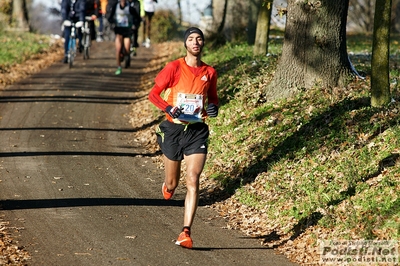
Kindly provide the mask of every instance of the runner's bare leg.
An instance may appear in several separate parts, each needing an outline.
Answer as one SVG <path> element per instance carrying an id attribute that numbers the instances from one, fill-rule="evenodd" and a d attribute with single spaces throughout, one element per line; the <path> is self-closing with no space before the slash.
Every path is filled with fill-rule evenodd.
<path id="1" fill-rule="evenodd" d="M 116 58 L 117 66 L 120 66 L 121 65 L 120 58 L 120 53 L 122 46 L 122 35 L 117 34 L 115 37 L 115 42 L 116 54 Z"/>
<path id="2" fill-rule="evenodd" d="M 164 154 L 163 156 L 165 171 L 165 183 L 168 190 L 173 190 L 178 186 L 180 177 L 181 165 L 181 161 L 176 161 L 168 159 Z"/>
<path id="3" fill-rule="evenodd" d="M 187 175 L 186 178 L 186 182 L 187 192 L 185 200 L 184 222 L 184 226 L 191 226 L 193 222 L 195 214 L 197 209 L 199 197 L 199 184 L 200 176 L 204 167 L 206 160 L 207 154 L 193 154 L 185 157 L 186 167 L 187 167 L 186 171 Z"/>

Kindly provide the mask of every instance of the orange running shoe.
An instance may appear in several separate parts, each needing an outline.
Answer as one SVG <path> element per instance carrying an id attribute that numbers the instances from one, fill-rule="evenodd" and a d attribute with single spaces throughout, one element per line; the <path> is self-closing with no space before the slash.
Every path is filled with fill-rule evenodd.
<path id="1" fill-rule="evenodd" d="M 171 199 L 174 193 L 174 190 L 173 190 L 169 192 L 165 184 L 165 181 L 162 186 L 162 193 L 165 200 L 167 200 Z"/>
<path id="2" fill-rule="evenodd" d="M 186 248 L 191 249 L 193 246 L 193 242 L 190 236 L 190 232 L 189 230 L 185 228 L 180 234 L 178 237 L 177 241 L 174 243 L 177 245 L 179 245 Z"/>

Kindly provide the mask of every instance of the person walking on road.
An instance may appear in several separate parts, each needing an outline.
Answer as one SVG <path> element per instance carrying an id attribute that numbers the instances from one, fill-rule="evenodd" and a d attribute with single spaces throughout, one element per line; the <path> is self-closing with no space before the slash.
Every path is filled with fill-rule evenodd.
<path id="1" fill-rule="evenodd" d="M 132 26 L 136 20 L 140 19 L 140 14 L 137 14 L 135 6 L 126 0 L 121 0 L 116 3 L 112 6 L 110 13 L 109 20 L 110 24 L 115 23 L 115 29 L 114 27 L 115 35 L 115 43 L 116 53 L 117 69 L 115 73 L 116 75 L 120 75 L 122 71 L 121 64 L 122 60 L 127 60 L 128 64 L 125 66 L 129 66 L 130 58 L 130 52 L 132 33 Z"/>
<path id="2" fill-rule="evenodd" d="M 164 199 L 168 200 L 172 197 L 180 179 L 181 162 L 184 158 L 186 165 L 186 185 L 187 191 L 185 199 L 185 206 L 182 232 L 179 234 L 176 244 L 186 248 L 192 248 L 191 228 L 198 205 L 199 195 L 199 180 L 206 161 L 209 132 L 209 128 L 205 121 L 207 117 L 214 117 L 218 116 L 217 75 L 216 70 L 202 61 L 201 56 L 204 45 L 204 33 L 196 27 L 191 27 L 184 33 L 184 45 L 186 49 L 186 56 L 168 63 L 155 78 L 155 85 L 151 90 L 148 97 L 153 104 L 166 113 L 166 120 L 161 123 L 156 130 L 157 140 L 163 154 L 165 170 L 165 178 L 161 188 Z M 164 98 L 160 97 L 164 91 Z"/>
<path id="3" fill-rule="evenodd" d="M 132 4 L 135 9 L 137 14 L 136 13 L 136 17 L 139 18 L 135 20 L 133 25 L 132 28 L 132 32 L 131 51 L 132 55 L 135 56 L 137 55 L 137 49 L 139 46 L 138 42 L 138 38 L 139 28 L 142 20 L 140 16 L 141 12 L 141 5 L 139 0 L 129 0 L 131 6 Z"/>
<path id="4" fill-rule="evenodd" d="M 70 21 L 75 23 L 80 22 L 84 23 L 85 19 L 85 0 L 62 0 L 61 5 L 61 13 L 63 24 L 64 25 L 66 21 Z M 68 61 L 69 42 L 71 33 L 71 26 L 63 26 L 64 28 L 63 32 L 65 41 L 64 44 L 64 58 L 62 62 L 66 64 Z M 82 33 L 81 29 L 77 29 L 77 34 L 79 42 L 79 47 L 78 45 L 79 52 L 82 52 Z"/>
<path id="5" fill-rule="evenodd" d="M 108 2 L 108 0 L 100 0 L 100 4 L 98 20 L 99 24 L 98 29 L 98 34 L 96 38 L 96 41 L 99 42 L 103 42 L 104 40 L 103 32 L 104 30 L 104 20 L 106 15 L 106 11 Z"/>
<path id="6" fill-rule="evenodd" d="M 96 30 L 95 24 L 95 20 L 99 17 L 100 4 L 99 0 L 85 0 L 86 4 L 85 11 L 86 17 L 90 17 L 92 18 L 88 21 L 89 23 L 90 32 L 91 36 L 91 40 L 95 40 L 97 35 Z"/>
<path id="7" fill-rule="evenodd" d="M 143 13 L 144 11 L 143 18 L 143 23 L 144 21 L 143 30 L 143 36 L 144 40 L 143 45 L 147 48 L 151 47 L 150 46 L 151 28 L 151 26 L 152 18 L 155 12 L 157 0 L 143 0 Z"/>

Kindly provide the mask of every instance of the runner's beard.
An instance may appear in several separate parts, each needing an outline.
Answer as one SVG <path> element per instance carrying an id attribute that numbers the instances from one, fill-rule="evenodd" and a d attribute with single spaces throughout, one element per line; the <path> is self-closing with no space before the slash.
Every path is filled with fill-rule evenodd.
<path id="1" fill-rule="evenodd" d="M 190 48 L 187 48 L 187 50 L 191 55 L 195 56 L 199 56 L 200 55 L 202 51 L 202 46 L 198 51 L 194 51 Z"/>

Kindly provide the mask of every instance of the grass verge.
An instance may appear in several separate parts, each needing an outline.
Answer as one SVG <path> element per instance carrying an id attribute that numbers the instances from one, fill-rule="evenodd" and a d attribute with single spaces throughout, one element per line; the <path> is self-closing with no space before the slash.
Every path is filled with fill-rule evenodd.
<path id="1" fill-rule="evenodd" d="M 300 263 L 304 262 L 304 254 L 309 254 L 315 263 L 318 241 L 333 239 L 400 239 L 400 132 L 400 92 L 398 82 L 400 57 L 399 36 L 392 38 L 390 79 L 393 102 L 385 108 L 371 108 L 370 103 L 370 64 L 372 40 L 369 36 L 349 36 L 349 53 L 354 65 L 368 78 L 356 80 L 345 88 L 325 88 L 317 86 L 292 98 L 270 103 L 263 102 L 262 91 L 271 79 L 279 55 L 252 57 L 252 46 L 228 44 L 217 51 L 206 51 L 204 61 L 216 67 L 219 74 L 219 92 L 222 104 L 219 117 L 209 120 L 211 131 L 210 156 L 205 175 L 218 181 L 232 197 L 216 209 L 229 220 L 230 227 L 243 230 L 247 234 L 263 239 L 264 244 L 281 248 L 286 253 L 291 253 L 291 258 Z M 308 245 L 296 250 L 292 242 L 312 236 L 307 239 Z M 279 47 L 273 44 L 270 50 L 279 52 Z M 313 249 L 305 252 L 307 248 Z"/>
<path id="2" fill-rule="evenodd" d="M 0 31 L 0 73 L 8 72 L 6 71 L 12 66 L 17 63 L 21 63 L 29 59 L 33 56 L 44 52 L 48 50 L 50 46 L 54 45 L 54 40 L 47 36 L 24 32 Z"/>

